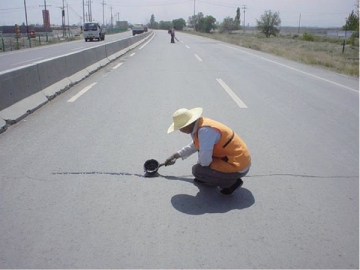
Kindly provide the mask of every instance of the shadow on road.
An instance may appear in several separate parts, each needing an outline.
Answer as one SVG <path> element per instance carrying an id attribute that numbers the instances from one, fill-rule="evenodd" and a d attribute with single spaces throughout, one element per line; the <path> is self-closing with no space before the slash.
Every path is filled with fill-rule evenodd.
<path id="1" fill-rule="evenodd" d="M 229 211 L 238 209 L 238 210 L 250 207 L 256 202 L 253 195 L 249 190 L 245 188 L 241 188 L 237 190 L 230 196 L 225 196 L 220 193 L 218 188 L 205 185 L 201 184 L 195 184 L 199 188 L 199 192 L 194 196 L 186 194 L 178 194 L 172 197 L 171 202 L 174 208 L 179 211 L 186 214 L 193 215 L 201 215 L 207 213 L 225 213 Z M 178 180 L 193 183 L 192 179 L 185 177 L 163 176 L 159 175 L 163 177 L 168 180 Z"/>
<path id="2" fill-rule="evenodd" d="M 236 191 L 230 196 L 225 196 L 220 194 L 218 188 L 205 187 L 201 187 L 199 191 L 196 196 L 185 194 L 179 194 L 172 197 L 171 202 L 174 208 L 183 213 L 191 215 L 201 215 L 207 213 L 225 213 L 232 210 L 248 208 L 256 202 L 252 194 L 248 189 L 242 188 Z"/>

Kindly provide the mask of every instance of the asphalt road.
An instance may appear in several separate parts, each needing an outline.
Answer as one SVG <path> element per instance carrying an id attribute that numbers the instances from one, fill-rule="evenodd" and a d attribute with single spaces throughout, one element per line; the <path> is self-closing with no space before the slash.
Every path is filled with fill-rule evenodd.
<path id="1" fill-rule="evenodd" d="M 133 50 L 72 88 L 0 135 L 0 268 L 274 268 L 359 268 L 359 93 L 358 80 L 254 51 L 199 37 L 178 33 L 179 42 L 171 45 L 167 32 L 156 31 L 154 38 L 146 44 Z M 223 122 L 235 130 L 248 143 L 253 162 L 249 175 L 243 179 L 245 184 L 230 197 L 221 196 L 218 189 L 192 184 L 191 167 L 197 156 L 177 161 L 176 165 L 160 168 L 158 177 L 144 178 L 143 163 L 151 158 L 161 161 L 190 141 L 190 137 L 179 132 L 167 134 L 173 112 L 182 107 L 189 108 L 204 107 L 204 115 Z"/>
<path id="2" fill-rule="evenodd" d="M 103 45 L 105 43 L 109 43 L 114 41 L 132 37 L 132 31 L 127 31 L 122 33 L 116 34 L 106 35 L 104 41 L 100 41 L 87 42 L 83 39 L 75 41 L 58 43 L 52 45 L 42 46 L 34 48 L 25 49 L 0 53 L 0 72 L 24 66 L 33 64 L 37 62 L 44 61 L 47 59 L 75 52 L 94 47 Z"/>

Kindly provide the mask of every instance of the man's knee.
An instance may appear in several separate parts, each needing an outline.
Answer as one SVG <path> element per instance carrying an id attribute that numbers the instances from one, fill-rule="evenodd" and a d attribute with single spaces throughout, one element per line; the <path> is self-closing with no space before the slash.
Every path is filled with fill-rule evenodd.
<path id="1" fill-rule="evenodd" d="M 194 177 L 195 175 L 195 177 L 200 174 L 201 165 L 200 164 L 196 164 L 192 166 L 192 173 Z"/>
<path id="2" fill-rule="evenodd" d="M 212 168 L 211 170 L 210 166 L 202 166 L 199 164 L 194 164 L 192 168 L 192 172 L 193 176 L 198 177 L 196 178 L 201 178 L 201 179 L 205 177 L 206 178 L 211 174 Z"/>

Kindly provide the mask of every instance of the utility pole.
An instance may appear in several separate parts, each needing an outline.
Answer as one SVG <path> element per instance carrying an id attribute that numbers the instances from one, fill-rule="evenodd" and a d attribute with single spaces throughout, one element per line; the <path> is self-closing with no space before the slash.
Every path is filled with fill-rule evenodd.
<path id="1" fill-rule="evenodd" d="M 194 31 L 196 31 L 196 20 L 197 20 L 195 16 L 196 16 L 195 13 L 195 4 L 196 0 L 194 0 L 194 14 L 193 18 L 194 22 L 193 20 L 194 24 Z"/>
<path id="2" fill-rule="evenodd" d="M 70 37 L 70 28 L 69 17 L 68 4 L 69 3 L 66 4 L 67 8 L 67 13 L 68 27 L 68 31 Z"/>
<path id="3" fill-rule="evenodd" d="M 25 13 L 26 25 L 27 37 L 29 41 L 29 45 L 31 49 L 31 43 L 29 35 L 28 21 L 27 16 L 26 0 L 24 0 Z"/>
<path id="4" fill-rule="evenodd" d="M 82 0 L 83 12 L 83 24 L 85 24 L 85 4 L 84 0 Z"/>
<path id="5" fill-rule="evenodd" d="M 89 3 L 90 11 L 89 15 L 90 13 L 89 17 L 90 15 L 90 21 L 92 22 L 93 21 L 92 12 L 92 6 L 91 5 L 92 1 L 90 0 Z"/>
<path id="6" fill-rule="evenodd" d="M 244 18 L 244 23 L 243 28 L 244 26 L 244 33 L 245 31 L 245 12 L 247 8 L 246 5 L 243 5 L 242 10 L 243 8 Z"/>
<path id="7" fill-rule="evenodd" d="M 111 13 L 111 28 L 113 28 L 113 16 L 112 11 L 113 7 L 112 6 L 110 7 Z"/>
<path id="8" fill-rule="evenodd" d="M 66 34 L 65 31 L 66 33 L 65 26 L 65 7 L 64 0 L 62 1 L 63 3 L 63 5 L 61 9 L 62 9 L 62 26 L 63 32 L 63 36 L 64 38 Z"/>
<path id="9" fill-rule="evenodd" d="M 301 14 L 300 12 L 299 21 L 298 30 L 298 34 L 300 34 L 300 30 L 301 20 Z"/>
<path id="10" fill-rule="evenodd" d="M 91 22 L 92 22 L 92 17 L 91 4 L 91 0 L 89 0 L 87 1 L 88 5 L 88 21 Z"/>
<path id="11" fill-rule="evenodd" d="M 103 7 L 103 27 L 105 25 L 104 22 L 104 6 L 106 5 L 105 0 L 102 1 L 104 2 L 101 3 Z"/>

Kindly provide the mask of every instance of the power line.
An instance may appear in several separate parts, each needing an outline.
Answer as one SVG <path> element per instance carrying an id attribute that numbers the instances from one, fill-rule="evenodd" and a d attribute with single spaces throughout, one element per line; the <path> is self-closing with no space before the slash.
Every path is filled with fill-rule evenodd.
<path id="1" fill-rule="evenodd" d="M 23 12 L 24 11 L 24 7 L 19 8 L 21 7 L 17 8 L 4 8 L 0 9 L 0 13 L 3 12 L 7 12 L 5 13 L 12 12 L 19 12 L 17 11 L 21 12 L 19 11 Z M 27 9 L 38 9 L 38 7 L 36 6 L 27 6 Z"/>

